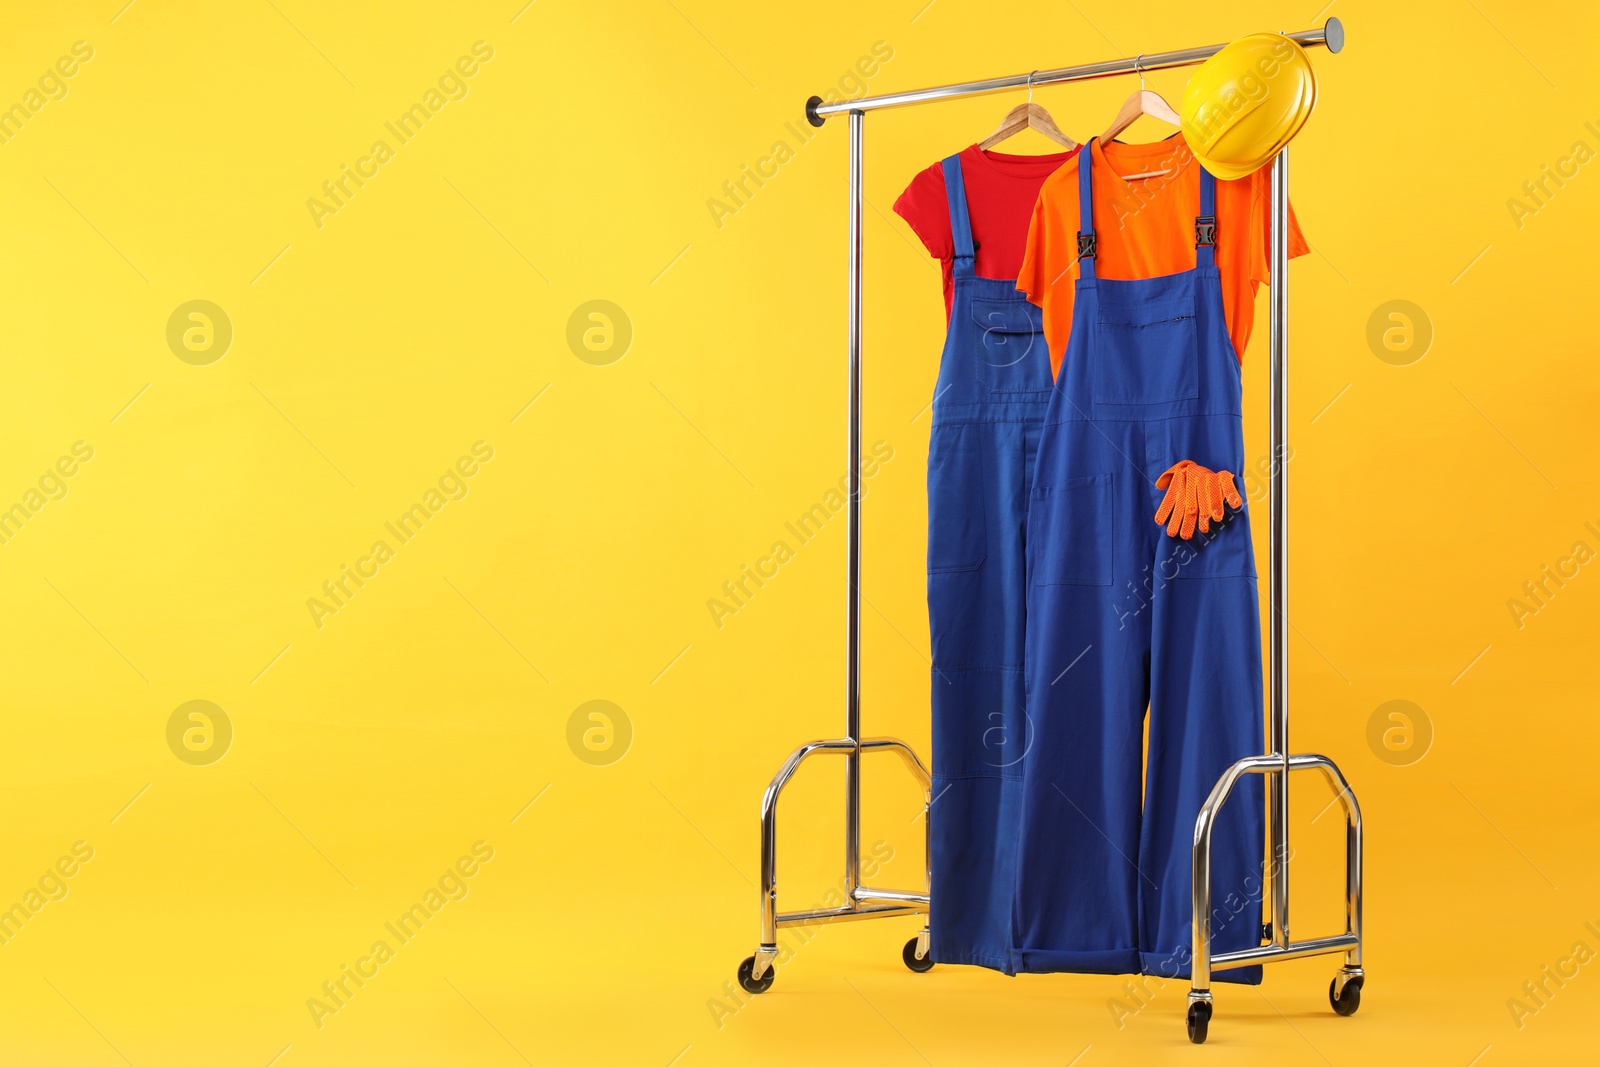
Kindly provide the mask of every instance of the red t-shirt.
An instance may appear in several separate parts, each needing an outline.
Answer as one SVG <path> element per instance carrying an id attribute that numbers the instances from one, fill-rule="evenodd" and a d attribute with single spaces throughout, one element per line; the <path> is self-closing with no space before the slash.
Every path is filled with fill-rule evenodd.
<path id="1" fill-rule="evenodd" d="M 981 150 L 975 143 L 959 152 L 976 250 L 976 273 L 981 277 L 1016 280 L 1022 266 L 1034 204 L 1046 179 L 1074 155 L 1075 151 L 1043 155 L 1016 155 Z M 941 259 L 947 319 L 953 302 L 953 240 L 942 163 L 937 163 L 918 173 L 894 204 L 894 210 L 911 226 L 933 257 Z"/>

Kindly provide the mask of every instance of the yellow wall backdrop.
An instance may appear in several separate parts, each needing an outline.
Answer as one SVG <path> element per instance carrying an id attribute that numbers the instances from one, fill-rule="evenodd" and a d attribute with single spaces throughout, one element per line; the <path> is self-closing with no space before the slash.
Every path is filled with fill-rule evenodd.
<path id="1" fill-rule="evenodd" d="M 880 1063 L 1384 1062 L 1504 1065 L 1592 1058 L 1600 999 L 1600 883 L 1593 671 L 1600 592 L 1594 251 L 1600 234 L 1600 17 L 1591 3 L 1493 0 L 1046 4 L 944 0 L 778 5 L 682 0 L 341 4 L 99 0 L 12 7 L 0 51 L 0 267 L 0 566 L 5 722 L 1 767 L 0 926 L 0 1061 L 17 1064 Z M 844 476 L 845 129 L 801 124 L 811 93 L 859 95 L 1307 28 L 1332 14 L 1347 25 L 1345 53 L 1314 52 L 1322 98 L 1293 152 L 1293 199 L 1314 252 L 1292 266 L 1292 746 L 1333 755 L 1354 783 L 1369 819 L 1367 1003 L 1349 1020 L 1327 1011 L 1331 957 L 1276 966 L 1260 989 L 1221 988 L 1208 1052 L 1184 1040 L 1183 984 L 902 967 L 913 918 L 812 930 L 762 998 L 736 996 L 732 970 L 755 946 L 758 795 L 790 748 L 842 729 L 844 525 L 836 518 L 732 615 L 707 607 Z M 944 326 L 936 267 L 889 208 L 915 171 L 989 132 L 1017 95 L 872 115 L 866 122 L 866 439 L 884 450 L 866 498 L 865 725 L 927 749 L 928 650 L 923 572 L 927 411 Z M 785 908 L 819 903 L 840 877 L 840 767 L 815 765 L 784 796 L 781 892 Z M 1295 783 L 1295 934 L 1308 937 L 1339 922 L 1341 834 L 1320 783 Z M 869 762 L 863 835 L 884 886 L 920 887 L 920 802 L 898 766 Z M 1074 137 L 1102 130 L 1132 85 L 1123 78 L 1037 93 Z M 1245 355 L 1251 455 L 1265 455 L 1265 328 Z M 778 172 L 730 211 L 711 202 L 782 143 Z M 1380 340 L 1392 301 L 1409 301 L 1413 339 Z M 613 333 L 582 336 L 601 300 Z M 1176 101 L 1185 71 L 1149 79 Z"/>

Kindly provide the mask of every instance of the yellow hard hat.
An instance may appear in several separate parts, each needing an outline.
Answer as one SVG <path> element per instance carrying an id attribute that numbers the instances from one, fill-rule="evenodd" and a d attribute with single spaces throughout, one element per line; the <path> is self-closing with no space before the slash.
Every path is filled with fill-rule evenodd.
<path id="1" fill-rule="evenodd" d="M 1230 43 L 1196 69 L 1186 88 L 1179 109 L 1185 141 L 1204 167 L 1220 179 L 1241 179 L 1270 161 L 1299 132 L 1315 106 L 1317 80 L 1305 50 L 1294 40 L 1277 33 L 1256 33 Z"/>

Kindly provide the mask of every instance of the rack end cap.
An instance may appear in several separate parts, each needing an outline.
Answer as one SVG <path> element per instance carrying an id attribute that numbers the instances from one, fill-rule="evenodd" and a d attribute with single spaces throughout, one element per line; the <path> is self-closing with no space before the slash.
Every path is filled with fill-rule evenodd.
<path id="1" fill-rule="evenodd" d="M 805 106 L 805 113 L 808 123 L 814 127 L 820 128 L 824 125 L 825 119 L 817 114 L 817 109 L 823 102 L 823 97 L 814 95 L 807 100 Z M 1340 36 L 1342 42 L 1342 30 Z M 1337 22 L 1337 19 L 1331 21 Z"/>
<path id="2" fill-rule="evenodd" d="M 1343 50 L 1345 43 L 1345 32 L 1341 20 L 1336 17 L 1330 17 L 1324 28 L 1326 46 L 1329 52 L 1336 54 Z"/>

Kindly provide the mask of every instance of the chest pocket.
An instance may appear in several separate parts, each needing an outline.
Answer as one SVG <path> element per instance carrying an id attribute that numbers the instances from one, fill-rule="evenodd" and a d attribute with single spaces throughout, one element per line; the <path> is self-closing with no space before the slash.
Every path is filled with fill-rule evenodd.
<path id="1" fill-rule="evenodd" d="M 1041 312 L 1019 295 L 1016 299 L 996 299 L 974 298 L 971 302 L 971 320 L 978 335 L 982 364 L 977 368 L 979 376 L 992 393 L 1031 392 L 1050 388 L 1048 349 L 1042 331 Z"/>
<path id="2" fill-rule="evenodd" d="M 1196 398 L 1199 394 L 1199 361 L 1198 326 L 1192 297 L 1121 305 L 1100 305 L 1096 323 L 1096 346 L 1093 372 L 1094 401 L 1101 404 L 1136 405 L 1166 403 Z"/>

